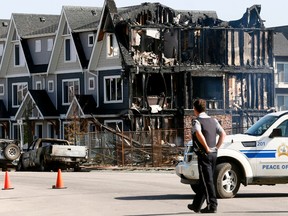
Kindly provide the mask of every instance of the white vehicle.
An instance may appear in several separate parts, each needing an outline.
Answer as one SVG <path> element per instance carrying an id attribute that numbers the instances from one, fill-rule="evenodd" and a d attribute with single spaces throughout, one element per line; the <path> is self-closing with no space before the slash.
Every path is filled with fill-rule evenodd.
<path id="1" fill-rule="evenodd" d="M 241 183 L 245 186 L 250 185 L 267 185 L 284 184 L 288 183 L 288 111 L 282 111 L 268 114 L 263 117 L 252 126 L 243 134 L 227 135 L 224 142 L 218 152 L 217 164 L 215 174 L 215 185 L 218 198 L 233 198 L 237 193 Z M 197 157 L 193 150 L 192 142 L 186 145 L 184 157 L 183 161 L 176 166 L 176 174 L 181 178 L 181 182 L 185 184 L 190 184 L 193 191 L 197 191 L 198 177 Z"/>
<path id="2" fill-rule="evenodd" d="M 79 146 L 71 145 L 67 140 L 50 138 L 38 138 L 31 143 L 26 151 L 22 153 L 18 162 L 17 170 L 39 169 L 39 171 L 52 170 L 56 171 L 60 168 L 65 169 L 70 168 L 74 168 L 75 171 L 79 171 L 81 169 L 80 165 L 86 162 L 88 157 L 87 154 L 87 148 L 84 146 Z"/>

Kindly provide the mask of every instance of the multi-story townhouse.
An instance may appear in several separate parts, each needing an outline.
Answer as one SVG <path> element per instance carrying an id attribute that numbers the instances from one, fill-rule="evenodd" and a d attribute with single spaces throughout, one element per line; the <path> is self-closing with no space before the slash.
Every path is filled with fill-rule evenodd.
<path id="1" fill-rule="evenodd" d="M 41 102 L 33 99 L 33 93 L 34 89 L 45 90 L 45 76 L 42 75 L 47 73 L 47 69 L 51 54 L 56 31 L 59 21 L 59 16 L 54 15 L 32 14 L 12 14 L 8 33 L 7 31 L 6 46 L 2 60 L 1 71 L 1 77 L 6 79 L 6 92 L 4 95 L 5 104 L 9 113 L 10 126 L 5 129 L 9 132 L 9 137 L 17 139 L 20 139 L 20 129 L 18 120 L 27 116 L 34 120 L 33 124 L 26 125 L 28 129 L 38 136 L 42 136 L 43 125 L 37 121 L 46 117 L 44 115 L 51 114 L 53 109 L 54 111 L 53 116 L 56 117 L 56 110 L 45 91 L 44 92 L 43 96 L 48 100 L 44 102 L 51 107 L 48 113 L 43 112 L 40 108 L 46 106 L 38 105 Z M 26 96 L 29 89 L 32 91 L 29 95 L 32 99 L 37 111 L 32 112 L 32 107 L 31 100 L 27 99 L 24 104 L 29 104 L 29 108 L 23 109 L 23 101 Z"/>
<path id="2" fill-rule="evenodd" d="M 53 30 L 53 40 L 51 41 L 50 54 L 46 61 L 45 69 L 42 71 L 34 71 L 32 74 L 33 82 L 33 86 L 28 89 L 28 93 L 23 101 L 21 106 L 15 116 L 15 119 L 24 119 L 28 109 L 32 111 L 28 117 L 30 123 L 32 120 L 32 134 L 39 137 L 43 136 L 48 137 L 56 137 L 61 138 L 65 137 L 66 131 L 69 127 L 69 121 L 75 114 L 75 108 L 72 104 L 73 99 L 76 104 L 81 104 L 83 98 L 89 98 L 90 102 L 89 107 L 94 104 L 94 111 L 96 108 L 95 100 L 96 96 L 95 86 L 96 80 L 95 75 L 87 72 L 87 68 L 94 44 L 95 37 L 97 30 L 97 24 L 99 21 L 101 13 L 101 9 L 93 7 L 76 7 L 64 6 L 60 16 L 58 16 L 57 24 Z M 42 60 L 42 62 L 46 59 L 36 54 L 31 57 L 33 61 Z M 38 38 L 35 41 L 35 47 L 26 47 L 27 50 L 36 49 Z M 85 97 L 80 95 L 86 95 L 90 95 Z M 84 131 L 88 131 L 85 127 Z"/>
<path id="3" fill-rule="evenodd" d="M 288 26 L 278 26 L 280 27 L 271 28 L 275 31 L 273 51 L 274 57 L 275 79 L 275 109 L 279 111 L 282 110 L 287 110 L 288 108 Z"/>

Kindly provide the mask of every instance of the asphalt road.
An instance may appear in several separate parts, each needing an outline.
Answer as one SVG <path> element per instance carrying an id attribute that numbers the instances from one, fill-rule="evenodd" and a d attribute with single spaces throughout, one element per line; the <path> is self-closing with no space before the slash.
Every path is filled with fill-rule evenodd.
<path id="1" fill-rule="evenodd" d="M 163 216 L 186 215 L 196 214 L 187 209 L 187 204 L 191 202 L 194 195 L 189 186 L 181 184 L 178 177 L 172 171 L 102 171 L 80 172 L 66 172 L 62 171 L 60 177 L 61 182 L 65 189 L 52 189 L 52 186 L 56 184 L 58 173 L 52 172 L 8 172 L 8 178 L 11 189 L 0 191 L 0 215 L 21 216 L 65 216 L 88 216 L 92 215 L 97 216 Z M 243 216 L 254 215 L 288 215 L 288 185 L 279 185 L 275 186 L 250 186 L 246 187 L 242 186 L 237 196 L 232 199 L 220 199 L 218 211 L 215 215 L 231 215 L 235 216 L 239 215 Z M 8 182 L 4 172 L 0 172 L 0 187 L 4 189 L 4 183 Z"/>

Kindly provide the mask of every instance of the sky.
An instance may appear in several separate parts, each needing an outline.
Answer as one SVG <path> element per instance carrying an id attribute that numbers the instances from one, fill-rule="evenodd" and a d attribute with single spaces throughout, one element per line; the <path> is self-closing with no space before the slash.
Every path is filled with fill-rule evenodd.
<path id="1" fill-rule="evenodd" d="M 264 23 L 265 27 L 271 27 L 288 25 L 288 12 L 287 14 L 288 1 L 278 0 L 256 0 L 258 1 L 250 0 L 196 0 L 151 0 L 115 0 L 116 6 L 120 7 L 140 4 L 146 2 L 158 2 L 173 9 L 190 10 L 201 10 L 216 11 L 219 19 L 226 21 L 237 20 L 241 18 L 246 11 L 246 9 L 256 4 L 261 4 L 261 10 L 260 15 Z M 61 15 L 62 6 L 85 6 L 102 7 L 104 3 L 104 0 L 46 0 L 42 1 L 36 0 L 10 0 L 0 6 L 0 19 L 10 19 L 12 13 L 22 13 L 45 14 Z"/>

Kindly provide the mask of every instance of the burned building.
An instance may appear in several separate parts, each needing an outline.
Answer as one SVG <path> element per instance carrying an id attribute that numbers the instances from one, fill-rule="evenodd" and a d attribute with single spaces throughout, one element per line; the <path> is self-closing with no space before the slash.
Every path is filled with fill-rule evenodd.
<path id="1" fill-rule="evenodd" d="M 114 14 L 113 19 L 114 30 L 118 40 L 122 56 L 123 78 L 129 80 L 129 98 L 130 108 L 128 117 L 131 121 L 131 130 L 146 130 L 150 128 L 190 128 L 189 124 L 191 119 L 194 98 L 200 97 L 207 100 L 209 114 L 217 116 L 224 126 L 230 132 L 240 132 L 242 128 L 252 123 L 266 112 L 274 104 L 273 69 L 273 56 L 272 51 L 273 35 L 272 31 L 266 29 L 260 16 L 261 5 L 255 5 L 248 8 L 241 19 L 233 21 L 225 21 L 218 19 L 216 12 L 210 11 L 178 11 L 158 3 L 144 3 L 141 5 L 121 8 Z"/>

